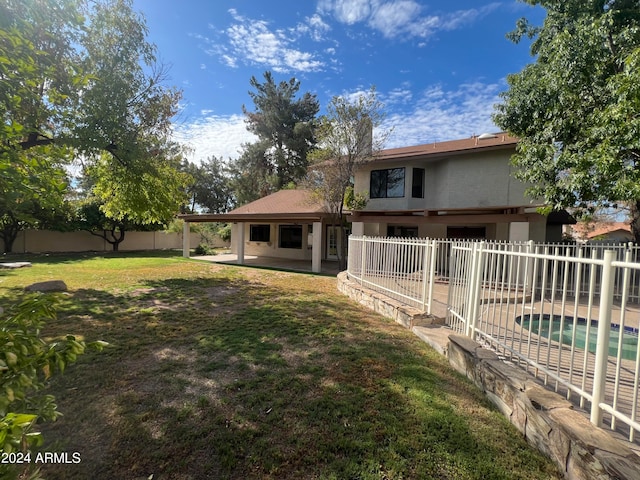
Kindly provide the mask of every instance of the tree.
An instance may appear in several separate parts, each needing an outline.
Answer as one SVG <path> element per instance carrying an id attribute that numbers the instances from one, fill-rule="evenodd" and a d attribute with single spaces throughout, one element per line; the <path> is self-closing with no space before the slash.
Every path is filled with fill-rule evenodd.
<path id="1" fill-rule="evenodd" d="M 516 43 L 526 37 L 533 39 L 531 51 L 537 60 L 518 73 L 508 77 L 509 91 L 502 93 L 502 103 L 496 106 L 494 122 L 520 139 L 513 161 L 517 168 L 517 177 L 531 185 L 529 192 L 533 197 L 544 199 L 551 209 L 574 207 L 578 214 L 586 214 L 624 202 L 630 207 L 632 231 L 636 240 L 640 242 L 640 67 L 640 9 L 636 0 L 525 0 L 528 4 L 543 6 L 548 12 L 542 27 L 534 27 L 522 18 L 509 36 Z"/>
<path id="2" fill-rule="evenodd" d="M 342 251 L 337 254 L 341 269 L 346 268 L 346 248 L 347 244 L 344 213 L 345 203 L 348 208 L 362 208 L 366 200 L 360 196 L 353 196 L 353 178 L 358 167 L 375 158 L 388 138 L 390 131 L 380 129 L 384 119 L 383 105 L 377 98 L 376 91 L 373 86 L 366 94 L 362 94 L 352 101 L 344 97 L 334 96 L 327 108 L 327 113 L 320 118 L 317 133 L 319 149 L 312 153 L 312 161 L 306 181 L 319 198 L 326 202 L 330 209 L 333 225 L 340 228 Z"/>
<path id="3" fill-rule="evenodd" d="M 243 151 L 240 157 L 230 164 L 231 180 L 231 186 L 234 198 L 234 202 L 238 205 L 243 205 L 274 192 L 276 183 L 273 166 L 270 161 L 266 152 L 268 149 L 268 142 L 264 141 L 260 141 L 253 143 L 248 143 L 243 145 Z"/>
<path id="4" fill-rule="evenodd" d="M 171 141 L 171 119 L 177 111 L 180 91 L 163 86 L 165 70 L 155 62 L 155 46 L 146 41 L 146 26 L 143 18 L 132 10 L 132 0 L 64 0 L 53 2 L 38 0 L 0 0 L 0 111 L 3 121 L 0 127 L 0 193 L 11 191 L 11 185 L 22 185 L 24 196 L 5 196 L 3 201 L 17 210 L 33 190 L 43 191 L 50 172 L 65 165 L 72 158 L 81 158 L 84 163 L 109 174 L 103 183 L 133 195 L 123 211 L 123 195 L 105 195 L 103 203 L 107 215 L 129 215 L 142 224 L 163 221 L 166 211 L 175 207 L 175 202 L 166 202 L 171 197 L 179 199 L 182 186 L 174 174 L 177 170 L 175 162 L 177 145 Z M 148 209 L 155 199 L 165 200 L 164 206 Z"/>
<path id="5" fill-rule="evenodd" d="M 50 225 L 52 218 L 64 203 L 64 195 L 67 185 L 67 174 L 59 163 L 48 160 L 51 147 L 46 146 L 24 153 L 15 161 L 0 164 L 0 239 L 3 243 L 4 253 L 11 253 L 13 249 L 13 244 L 19 232 L 27 228 L 44 228 Z"/>
<path id="6" fill-rule="evenodd" d="M 281 189 L 291 183 L 295 183 L 304 177 L 308 164 L 307 155 L 315 146 L 314 127 L 314 120 L 319 110 L 319 103 L 316 96 L 307 92 L 299 98 L 295 98 L 300 88 L 300 82 L 294 78 L 277 84 L 268 70 L 264 75 L 265 83 L 260 83 L 253 75 L 250 80 L 250 84 L 256 91 L 249 94 L 255 106 L 255 112 L 250 112 L 243 104 L 243 111 L 246 116 L 247 129 L 259 137 L 256 143 L 245 145 L 244 153 L 235 166 L 237 189 L 247 192 L 251 189 L 246 187 L 257 182 L 263 187 L 253 193 L 251 200 L 259 198 L 258 193 L 262 196 Z"/>
<path id="7" fill-rule="evenodd" d="M 133 221 L 126 216 L 116 219 L 110 217 L 105 214 L 103 210 L 103 206 L 95 197 L 81 203 L 77 207 L 72 222 L 72 229 L 85 231 L 104 240 L 111 245 L 114 252 L 119 251 L 120 244 L 125 240 L 126 232 L 131 231 L 156 231 L 164 228 L 166 224 L 140 224 Z"/>
<path id="8" fill-rule="evenodd" d="M 193 181 L 187 190 L 191 212 L 201 209 L 208 213 L 226 213 L 233 205 L 233 201 L 230 183 L 226 169 L 221 159 L 215 157 L 211 157 L 199 164 L 194 163 L 185 160 L 180 168 L 191 177 Z"/>

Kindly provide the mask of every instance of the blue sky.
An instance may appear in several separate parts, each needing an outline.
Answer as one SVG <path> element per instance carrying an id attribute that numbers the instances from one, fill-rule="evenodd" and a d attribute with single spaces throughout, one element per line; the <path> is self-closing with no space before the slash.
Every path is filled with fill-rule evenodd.
<path id="1" fill-rule="evenodd" d="M 517 72 L 533 60 L 529 53 L 529 41 L 516 46 L 504 36 L 515 27 L 516 20 L 524 16 L 536 24 L 541 23 L 545 12 L 515 0 L 481 3 L 469 0 L 431 2 L 416 0 L 236 0 L 134 0 L 134 8 L 145 15 L 149 31 L 148 39 L 157 45 L 160 60 L 170 67 L 168 82 L 184 91 L 182 111 L 176 121 L 176 131 L 179 138 L 193 146 L 192 159 L 197 160 L 213 155 L 226 159 L 237 158 L 241 143 L 254 140 L 245 129 L 242 104 L 252 110 L 249 80 L 252 75 L 261 80 L 264 72 L 270 69 L 277 81 L 295 78 L 301 82 L 300 92 L 316 93 L 323 110 L 333 95 L 352 95 L 374 86 L 385 105 L 386 127 L 394 130 L 387 143 L 388 148 L 461 138 L 497 129 L 491 122 L 491 113 L 501 91 L 507 90 L 506 75 Z"/>

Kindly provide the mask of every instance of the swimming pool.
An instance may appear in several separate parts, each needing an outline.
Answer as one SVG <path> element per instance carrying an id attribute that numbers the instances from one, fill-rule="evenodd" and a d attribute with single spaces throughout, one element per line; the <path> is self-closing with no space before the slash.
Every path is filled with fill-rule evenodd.
<path id="1" fill-rule="evenodd" d="M 591 321 L 589 336 L 587 340 L 587 319 L 580 317 L 564 316 L 564 322 L 562 315 L 554 315 L 552 322 L 549 314 L 537 314 L 528 314 L 516 317 L 516 323 L 535 334 L 539 334 L 545 338 L 549 338 L 554 341 L 560 341 L 566 345 L 571 346 L 574 327 L 575 329 L 575 347 L 583 349 L 588 345 L 588 351 L 595 353 L 598 323 L 595 319 Z M 622 347 L 622 359 L 636 360 L 638 345 L 638 329 L 625 326 Z M 609 356 L 617 356 L 620 333 L 620 325 L 612 323 L 609 344 Z"/>

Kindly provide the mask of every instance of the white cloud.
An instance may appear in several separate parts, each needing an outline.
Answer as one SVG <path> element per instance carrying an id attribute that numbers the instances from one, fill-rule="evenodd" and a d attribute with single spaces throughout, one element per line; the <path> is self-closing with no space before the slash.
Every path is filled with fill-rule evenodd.
<path id="1" fill-rule="evenodd" d="M 312 53 L 299 50 L 295 46 L 296 38 L 288 38 L 284 30 L 272 30 L 268 21 L 249 19 L 238 14 L 235 9 L 228 10 L 235 22 L 223 32 L 228 38 L 228 45 L 219 45 L 208 52 L 219 55 L 223 63 L 234 68 L 241 62 L 248 64 L 256 64 L 283 73 L 294 71 L 303 72 L 318 71 L 324 67 L 324 63 Z M 316 39 L 321 39 L 324 32 L 328 31 L 329 26 L 325 24 L 318 15 L 307 19 L 307 25 L 301 25 L 296 29 L 290 29 L 288 33 L 307 34 Z"/>
<path id="2" fill-rule="evenodd" d="M 300 23 L 293 29 L 291 29 L 292 32 L 301 35 L 308 35 L 313 40 L 317 42 L 325 40 L 325 35 L 332 29 L 322 18 L 319 14 L 315 14 L 310 17 L 306 17 L 304 23 Z"/>
<path id="3" fill-rule="evenodd" d="M 226 160 L 230 158 L 239 158 L 242 144 L 256 141 L 257 137 L 251 133 L 247 131 L 243 115 L 236 115 L 224 116 L 214 115 L 209 111 L 203 111 L 203 116 L 197 120 L 179 125 L 176 129 L 175 136 L 176 140 L 188 145 L 193 150 L 188 156 L 191 161 L 198 162 L 212 156 Z"/>
<path id="4" fill-rule="evenodd" d="M 460 85 L 457 90 L 446 90 L 440 86 L 433 86 L 427 89 L 417 98 L 414 108 L 409 111 L 390 113 L 385 122 L 384 129 L 394 128 L 386 148 L 400 147 L 430 143 L 436 141 L 441 141 L 465 138 L 486 132 L 494 132 L 498 130 L 491 120 L 494 105 L 499 102 L 498 93 L 505 87 L 497 84 L 486 84 L 478 82 Z"/>
<path id="5" fill-rule="evenodd" d="M 370 0 L 355 0 L 339 1 L 341 0 L 334 2 L 334 14 L 337 20 L 350 25 L 364 20 L 369 17 L 371 10 Z"/>
<path id="6" fill-rule="evenodd" d="M 319 0 L 317 10 L 320 14 L 331 15 L 339 22 L 349 25 L 365 22 L 373 29 L 379 32 L 386 38 L 407 37 L 427 38 L 437 31 L 456 29 L 476 21 L 498 7 L 500 3 L 492 3 L 483 7 L 457 11 L 452 13 L 427 15 L 423 11 L 423 6 L 414 0 L 394 0 L 390 1 L 374 0 Z"/>
<path id="7" fill-rule="evenodd" d="M 408 88 L 404 87 L 398 87 L 385 94 L 380 96 L 381 100 L 384 104 L 388 106 L 396 104 L 408 104 L 413 99 L 413 95 L 412 91 Z"/>
<path id="8" fill-rule="evenodd" d="M 421 9 L 420 5 L 411 0 L 401 0 L 383 4 L 374 10 L 369 20 L 369 25 L 382 33 L 386 37 L 393 37 L 399 32 L 404 30 L 418 20 Z"/>

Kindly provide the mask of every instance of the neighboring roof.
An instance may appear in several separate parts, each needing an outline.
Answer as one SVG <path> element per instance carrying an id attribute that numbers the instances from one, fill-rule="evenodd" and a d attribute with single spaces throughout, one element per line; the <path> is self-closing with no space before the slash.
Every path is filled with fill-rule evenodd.
<path id="1" fill-rule="evenodd" d="M 287 221 L 318 220 L 329 215 L 329 211 L 325 204 L 317 199 L 311 190 L 282 190 L 235 209 L 225 214 L 187 214 L 178 216 L 186 221 L 206 222 L 211 221 L 254 221 L 283 220 Z"/>
<path id="2" fill-rule="evenodd" d="M 507 148 L 515 148 L 518 139 L 507 134 L 501 131 L 501 133 L 485 134 L 464 139 L 439 142 L 409 147 L 405 147 L 382 150 L 375 159 L 378 160 L 388 160 L 403 159 L 411 157 L 434 156 L 458 154 L 468 151 L 489 150 Z"/>
<path id="3" fill-rule="evenodd" d="M 624 222 L 600 222 L 598 223 L 579 223 L 574 226 L 573 231 L 577 238 L 587 239 L 591 239 L 616 232 L 625 232 L 630 234 L 631 230 L 629 224 Z"/>

